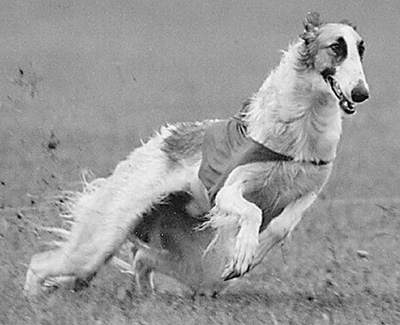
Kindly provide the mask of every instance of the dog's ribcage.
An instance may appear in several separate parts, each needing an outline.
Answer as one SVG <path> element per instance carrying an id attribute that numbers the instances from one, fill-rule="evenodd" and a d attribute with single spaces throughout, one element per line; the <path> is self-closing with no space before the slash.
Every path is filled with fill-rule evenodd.
<path id="1" fill-rule="evenodd" d="M 239 178 L 241 182 L 246 182 L 246 189 L 243 194 L 244 198 L 250 202 L 255 203 L 263 212 L 263 222 L 260 230 L 263 231 L 270 221 L 281 213 L 285 207 L 291 203 L 312 192 L 318 194 L 326 182 L 329 176 L 331 169 L 331 164 L 320 166 L 308 162 L 286 161 L 275 161 L 271 162 L 257 162 L 238 167 L 233 172 L 242 174 Z M 162 149 L 166 153 L 171 164 L 172 169 L 174 165 L 178 165 L 185 161 L 189 161 L 198 165 L 200 164 L 202 149 L 202 144 L 206 127 L 216 121 L 207 121 L 200 123 L 184 123 L 171 126 L 167 129 L 171 132 L 165 137 Z"/>

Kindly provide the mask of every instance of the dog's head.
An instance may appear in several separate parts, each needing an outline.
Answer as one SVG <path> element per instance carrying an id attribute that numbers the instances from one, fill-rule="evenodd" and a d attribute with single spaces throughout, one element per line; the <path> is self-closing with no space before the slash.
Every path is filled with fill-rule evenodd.
<path id="1" fill-rule="evenodd" d="M 299 52 L 299 68 L 304 69 L 312 69 L 318 72 L 321 76 L 329 85 L 333 93 L 337 98 L 341 107 L 346 114 L 355 114 L 355 104 L 365 101 L 369 96 L 369 90 L 364 73 L 362 65 L 362 61 L 365 48 L 363 40 L 356 31 L 355 27 L 351 26 L 348 22 L 323 24 L 320 19 L 319 14 L 310 12 L 304 22 L 305 32 L 300 36 L 304 42 Z"/>

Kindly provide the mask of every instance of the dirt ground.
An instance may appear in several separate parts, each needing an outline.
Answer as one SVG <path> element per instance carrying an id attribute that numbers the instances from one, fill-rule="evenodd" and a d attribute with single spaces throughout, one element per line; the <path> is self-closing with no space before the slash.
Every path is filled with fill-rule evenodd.
<path id="1" fill-rule="evenodd" d="M 400 324 L 399 218 L 400 98 L 400 68 L 398 58 L 400 2 L 393 0 L 380 3 L 353 0 L 349 1 L 148 1 L 3 0 L 0 5 L 0 63 L 0 284 L 0 324 L 313 324 Z M 154 297 L 141 297 L 132 287 L 130 277 L 110 267 L 104 268 L 88 289 L 80 292 L 57 291 L 33 304 L 29 304 L 22 292 L 26 266 L 33 254 L 45 249 L 46 234 L 40 231 L 40 226 L 57 224 L 58 207 L 48 202 L 62 190 L 80 190 L 82 174 L 108 175 L 119 161 L 166 122 L 201 120 L 207 118 L 226 118 L 239 110 L 243 101 L 256 91 L 270 71 L 279 61 L 279 50 L 287 47 L 302 32 L 302 20 L 308 11 L 319 11 L 325 21 L 339 21 L 346 18 L 355 23 L 367 46 L 364 66 L 371 90 L 371 100 L 359 107 L 358 114 L 345 120 L 343 137 L 331 179 L 317 202 L 283 249 L 276 248 L 258 269 L 233 284 L 217 299 L 200 298 L 192 300 L 185 297 L 183 288 L 176 290 L 177 284 L 159 276 L 162 293 Z"/>

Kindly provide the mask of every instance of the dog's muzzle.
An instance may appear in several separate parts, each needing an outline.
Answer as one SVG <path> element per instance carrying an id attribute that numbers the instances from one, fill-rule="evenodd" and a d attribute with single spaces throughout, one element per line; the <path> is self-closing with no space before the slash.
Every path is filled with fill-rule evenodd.
<path id="1" fill-rule="evenodd" d="M 354 103 L 348 99 L 346 97 L 342 91 L 338 83 L 331 74 L 323 78 L 327 81 L 336 97 L 338 98 L 341 109 L 347 114 L 351 115 L 355 113 L 356 111 L 354 107 Z M 360 101 L 355 101 L 353 98 L 353 91 L 358 87 L 355 87 L 352 92 L 352 100 L 354 100 L 354 102 L 362 102 Z M 355 94 L 355 98 L 356 96 L 359 100 L 361 97 L 360 94 Z M 362 100 L 362 101 L 368 98 L 368 94 L 367 97 Z M 365 97 L 365 92 L 364 95 Z"/>

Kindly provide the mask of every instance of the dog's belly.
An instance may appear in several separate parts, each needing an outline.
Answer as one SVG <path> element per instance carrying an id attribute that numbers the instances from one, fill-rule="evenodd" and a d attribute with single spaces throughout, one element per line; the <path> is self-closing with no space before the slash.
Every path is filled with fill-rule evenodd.
<path id="1" fill-rule="evenodd" d="M 211 251 L 204 255 L 206 249 L 215 237 L 215 229 L 195 230 L 205 221 L 186 209 L 193 201 L 193 197 L 185 192 L 172 194 L 165 203 L 155 206 L 153 210 L 144 216 L 141 223 L 134 229 L 134 235 L 148 245 L 151 251 L 146 259 L 154 271 L 173 277 L 196 292 L 207 292 L 220 291 L 227 283 L 220 279 L 235 245 L 234 236 L 228 232 L 223 234 Z M 318 193 L 326 182 L 331 170 L 331 166 L 317 166 L 310 164 L 303 165 L 289 162 L 283 163 L 272 162 L 274 163 L 258 163 L 243 167 L 251 169 L 249 181 L 251 184 L 243 197 L 256 204 L 263 212 L 263 221 L 260 232 L 264 230 L 272 220 L 280 215 L 285 207 L 312 192 Z"/>
<path id="2" fill-rule="evenodd" d="M 156 206 L 133 231 L 133 235 L 143 241 L 150 249 L 144 260 L 155 271 L 176 279 L 198 293 L 212 294 L 219 291 L 227 285 L 221 278 L 228 254 L 227 250 L 231 249 L 232 242 L 216 247 L 211 253 L 204 255 L 206 249 L 216 234 L 211 228 L 196 230 L 205 220 L 193 217 L 187 210 L 186 206 L 192 199 L 187 193 L 178 193 L 170 196 L 167 203 Z"/>

